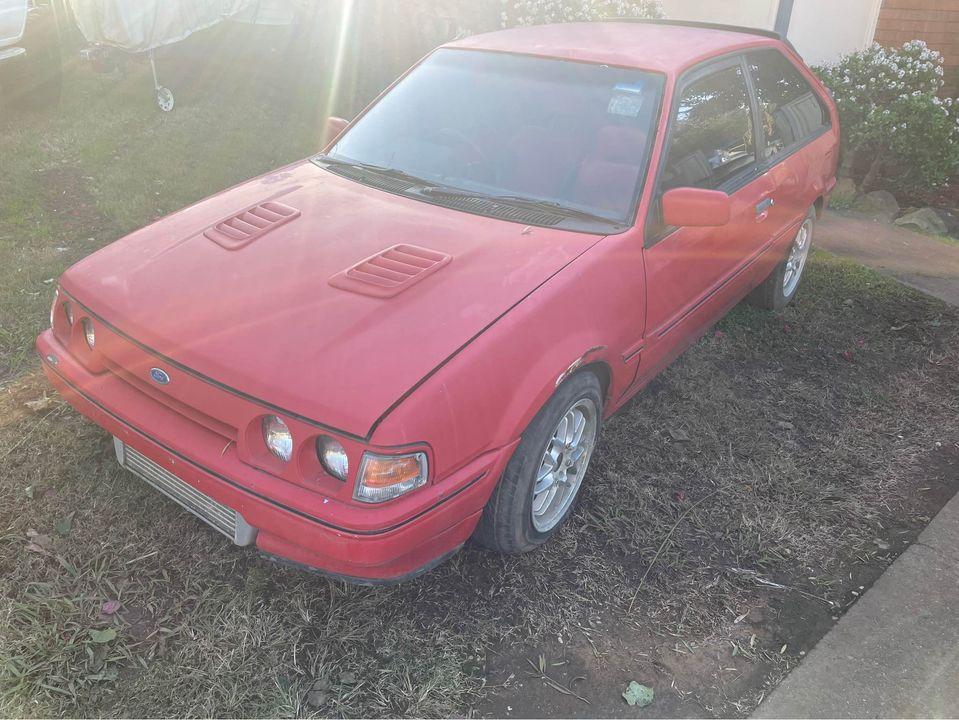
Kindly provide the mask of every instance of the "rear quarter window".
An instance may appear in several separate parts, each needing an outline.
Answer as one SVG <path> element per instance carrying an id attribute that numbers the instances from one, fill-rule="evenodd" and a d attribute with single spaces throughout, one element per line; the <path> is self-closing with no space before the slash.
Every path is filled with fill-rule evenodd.
<path id="1" fill-rule="evenodd" d="M 765 141 L 764 158 L 771 158 L 819 134 L 829 123 L 829 116 L 822 100 L 796 67 L 779 50 L 762 50 L 747 55 L 747 64 L 755 87 Z"/>

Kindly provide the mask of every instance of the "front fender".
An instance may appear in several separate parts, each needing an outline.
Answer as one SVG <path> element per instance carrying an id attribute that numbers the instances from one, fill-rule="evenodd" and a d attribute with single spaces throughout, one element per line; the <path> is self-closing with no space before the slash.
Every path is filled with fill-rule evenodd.
<path id="1" fill-rule="evenodd" d="M 486 450 L 502 447 L 518 438 L 534 416 L 565 378 L 586 364 L 601 363 L 609 370 L 608 397 L 616 397 L 634 378 L 637 360 L 623 361 L 623 350 L 641 337 L 645 315 L 645 293 L 641 243 L 626 235 L 607 238 L 538 288 L 432 374 L 380 422 L 372 437 L 376 445 L 396 445 L 427 441 L 432 447 L 435 459 L 434 478 L 442 478 Z"/>

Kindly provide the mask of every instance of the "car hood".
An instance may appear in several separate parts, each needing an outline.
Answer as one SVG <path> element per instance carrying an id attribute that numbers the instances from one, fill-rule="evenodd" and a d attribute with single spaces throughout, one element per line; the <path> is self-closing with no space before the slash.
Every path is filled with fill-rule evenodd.
<path id="1" fill-rule="evenodd" d="M 106 247 L 73 266 L 60 278 L 63 289 L 111 325 L 154 351 L 227 386 L 300 415 L 363 437 L 369 434 L 379 418 L 422 379 L 522 299 L 601 238 L 597 235 L 535 227 L 464 213 L 366 187 L 305 161 L 221 193 L 157 222 Z M 426 249 L 428 258 L 449 257 L 393 297 L 375 296 L 378 291 L 341 274 L 358 263 L 399 243 Z M 219 224 L 255 205 L 294 212 L 247 243 Z"/>

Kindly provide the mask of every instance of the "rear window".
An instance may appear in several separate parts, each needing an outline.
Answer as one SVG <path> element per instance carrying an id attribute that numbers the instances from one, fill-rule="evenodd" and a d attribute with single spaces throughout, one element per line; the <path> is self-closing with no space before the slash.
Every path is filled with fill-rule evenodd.
<path id="1" fill-rule="evenodd" d="M 796 67 L 777 50 L 764 50 L 748 54 L 747 63 L 754 82 L 765 138 L 764 157 L 772 157 L 816 135 L 829 124 L 829 117 L 821 100 Z"/>

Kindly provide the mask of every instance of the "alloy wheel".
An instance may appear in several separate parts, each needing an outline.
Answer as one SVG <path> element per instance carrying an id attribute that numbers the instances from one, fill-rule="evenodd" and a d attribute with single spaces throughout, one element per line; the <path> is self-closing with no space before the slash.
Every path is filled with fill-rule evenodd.
<path id="1" fill-rule="evenodd" d="M 576 496 L 588 466 L 596 440 L 598 424 L 598 409 L 590 398 L 583 398 L 570 406 L 557 425 L 544 451 L 533 489 L 532 508 L 532 524 L 537 531 L 545 533 L 554 528 L 563 518 Z"/>

